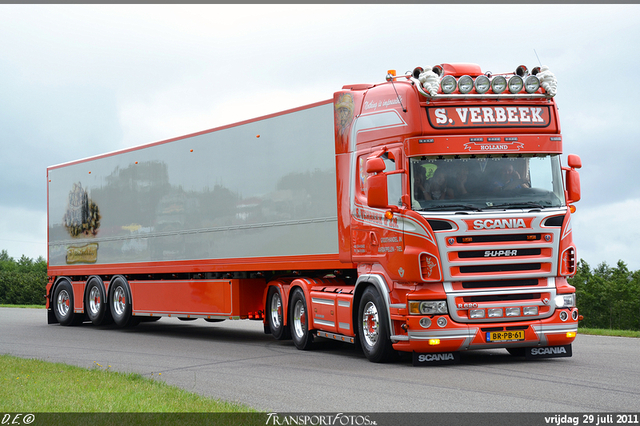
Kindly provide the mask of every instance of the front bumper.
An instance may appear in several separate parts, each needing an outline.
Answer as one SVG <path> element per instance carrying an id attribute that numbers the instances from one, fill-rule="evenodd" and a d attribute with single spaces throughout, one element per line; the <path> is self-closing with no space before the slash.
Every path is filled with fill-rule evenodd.
<path id="1" fill-rule="evenodd" d="M 425 353 L 451 352 L 480 349 L 530 347 L 539 347 L 569 345 L 574 341 L 578 326 L 577 308 L 556 309 L 549 318 L 516 322 L 499 322 L 466 324 L 452 321 L 449 316 L 430 316 L 432 325 L 426 329 L 420 326 L 421 316 L 408 316 L 406 323 L 406 332 L 391 336 L 394 349 L 399 351 Z M 524 331 L 524 338 L 521 333 L 514 333 L 514 338 L 497 341 L 488 341 L 488 334 L 497 331 Z M 440 327 L 437 323 L 438 317 L 443 317 L 447 319 L 445 327 Z M 567 321 L 562 321 L 560 315 L 563 310 L 569 314 Z M 514 340 L 516 336 L 522 340 Z"/>

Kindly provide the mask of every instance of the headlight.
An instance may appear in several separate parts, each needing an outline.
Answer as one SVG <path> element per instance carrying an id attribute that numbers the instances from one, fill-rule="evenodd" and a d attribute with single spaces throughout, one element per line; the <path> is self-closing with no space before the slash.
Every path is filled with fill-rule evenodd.
<path id="1" fill-rule="evenodd" d="M 410 314 L 420 314 L 424 315 L 441 314 L 447 314 L 448 312 L 446 301 L 409 301 L 409 308 Z"/>
<path id="2" fill-rule="evenodd" d="M 526 93 L 533 93 L 537 92 L 540 87 L 540 82 L 538 78 L 535 76 L 531 75 L 526 78 L 524 84 Z"/>
<path id="3" fill-rule="evenodd" d="M 470 310 L 469 311 L 469 318 L 471 319 L 475 319 L 484 318 L 485 316 L 485 310 L 483 309 L 472 309 Z"/>
<path id="4" fill-rule="evenodd" d="M 476 77 L 475 82 L 475 88 L 477 93 L 482 94 L 486 93 L 489 89 L 491 86 L 491 84 L 487 76 L 483 75 Z"/>
<path id="5" fill-rule="evenodd" d="M 460 78 L 458 82 L 458 85 L 460 93 L 464 94 L 468 93 L 472 90 L 474 86 L 473 84 L 473 80 L 470 76 L 466 75 Z"/>
<path id="6" fill-rule="evenodd" d="M 444 77 L 443 77 L 440 84 L 442 92 L 446 94 L 449 94 L 453 93 L 456 89 L 457 85 L 456 80 L 453 76 L 449 75 L 448 75 Z"/>
<path id="7" fill-rule="evenodd" d="M 558 295 L 555 299 L 555 303 L 557 308 L 561 308 L 574 307 L 575 305 L 575 294 L 564 294 L 562 295 Z"/>
<path id="8" fill-rule="evenodd" d="M 516 75 L 517 76 L 512 76 L 508 81 L 508 83 L 509 91 L 513 94 L 519 93 L 522 90 L 523 86 L 523 81 L 521 77 Z"/>
<path id="9" fill-rule="evenodd" d="M 491 83 L 492 91 L 496 94 L 500 94 L 506 90 L 507 86 L 507 82 L 504 76 L 497 76 L 492 78 Z"/>

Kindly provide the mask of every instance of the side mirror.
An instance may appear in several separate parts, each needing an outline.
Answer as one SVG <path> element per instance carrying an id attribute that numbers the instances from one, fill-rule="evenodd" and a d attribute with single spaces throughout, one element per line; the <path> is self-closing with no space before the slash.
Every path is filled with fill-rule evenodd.
<path id="1" fill-rule="evenodd" d="M 579 172 L 573 168 L 566 171 L 566 187 L 568 200 L 566 201 L 569 203 L 573 203 L 579 201 L 581 197 L 580 180 Z"/>
<path id="2" fill-rule="evenodd" d="M 379 208 L 388 208 L 388 199 L 387 176 L 384 174 L 380 173 L 368 177 L 366 183 L 367 201 L 368 207 Z"/>
<path id="3" fill-rule="evenodd" d="M 380 173 L 384 171 L 386 167 L 386 166 L 383 159 L 379 157 L 375 157 L 377 158 L 369 158 L 366 163 L 366 172 L 369 173 Z"/>
<path id="4" fill-rule="evenodd" d="M 377 157 L 375 158 L 369 158 L 366 163 L 366 173 L 376 173 L 368 177 L 366 183 L 367 203 L 369 207 L 380 208 L 386 208 L 388 204 L 388 199 L 387 176 L 381 172 L 385 171 L 386 166 L 382 158 Z"/>
<path id="5" fill-rule="evenodd" d="M 566 170 L 566 179 L 567 203 L 573 203 L 579 201 L 581 197 L 580 180 L 579 174 L 577 170 L 582 167 L 582 163 L 580 157 L 574 154 L 569 154 L 567 161 L 569 167 L 563 167 L 564 170 Z"/>
<path id="6" fill-rule="evenodd" d="M 578 169 L 582 167 L 581 158 L 577 155 L 573 154 L 569 154 L 571 155 L 568 155 L 568 166 L 572 168 Z"/>

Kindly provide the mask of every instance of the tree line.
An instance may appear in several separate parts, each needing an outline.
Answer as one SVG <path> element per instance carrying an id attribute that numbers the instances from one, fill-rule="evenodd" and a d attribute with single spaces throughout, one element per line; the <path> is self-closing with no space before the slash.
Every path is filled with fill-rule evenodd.
<path id="1" fill-rule="evenodd" d="M 18 261 L 9 256 L 6 250 L 0 251 L 0 304 L 31 305 L 44 305 L 47 279 L 47 267 L 46 260 L 41 257 L 34 260 L 23 255 Z"/>
<path id="2" fill-rule="evenodd" d="M 584 318 L 580 323 L 581 327 L 623 330 L 640 330 L 640 271 L 630 271 L 624 261 L 619 261 L 615 267 L 602 263 L 593 269 L 583 260 L 579 260 L 576 276 L 567 281 L 576 288 L 577 305 L 580 313 Z M 23 256 L 18 260 L 12 259 L 4 249 L 0 253 L 0 304 L 45 305 L 45 289 L 47 281 L 47 265 L 45 259 L 41 257 L 35 260 Z"/>
<path id="3" fill-rule="evenodd" d="M 620 259 L 615 267 L 610 267 L 605 262 L 592 269 L 584 260 L 579 260 L 576 276 L 568 280 L 570 284 L 576 288 L 576 296 L 579 312 L 584 318 L 580 323 L 580 327 L 620 330 L 640 330 L 640 271 L 630 271 L 625 263 Z"/>

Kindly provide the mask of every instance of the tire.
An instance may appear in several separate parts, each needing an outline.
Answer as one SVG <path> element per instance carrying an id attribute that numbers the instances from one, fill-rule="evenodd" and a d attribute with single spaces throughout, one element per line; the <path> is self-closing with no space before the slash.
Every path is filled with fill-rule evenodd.
<path id="1" fill-rule="evenodd" d="M 132 315 L 132 299 L 129 285 L 123 277 L 115 277 L 109 285 L 110 291 L 109 304 L 111 313 L 113 320 L 118 327 L 129 327 L 137 325 L 140 321 Z"/>
<path id="2" fill-rule="evenodd" d="M 95 325 L 99 325 L 106 324 L 112 321 L 112 320 L 109 310 L 109 305 L 106 296 L 104 285 L 100 279 L 94 277 L 89 280 L 86 290 L 85 305 L 85 310 L 89 319 Z"/>
<path id="3" fill-rule="evenodd" d="M 301 350 L 306 350 L 310 349 L 313 342 L 313 335 L 309 330 L 309 323 L 308 308 L 304 294 L 300 288 L 296 288 L 293 292 L 291 299 L 289 321 L 291 337 L 296 347 Z"/>
<path id="4" fill-rule="evenodd" d="M 364 353 L 368 360 L 372 362 L 379 363 L 388 362 L 395 353 L 392 347 L 390 338 L 388 314 L 382 299 L 377 290 L 373 287 L 368 287 L 362 295 L 359 306 L 358 315 L 359 339 Z"/>
<path id="5" fill-rule="evenodd" d="M 54 313 L 57 321 L 63 326 L 73 325 L 77 323 L 77 319 L 74 310 L 74 298 L 73 289 L 69 281 L 63 280 L 58 285 L 55 290 L 52 302 Z"/>
<path id="6" fill-rule="evenodd" d="M 290 329 L 284 325 L 284 317 L 283 313 L 284 305 L 281 293 L 278 287 L 272 286 L 269 290 L 267 300 L 267 308 L 269 329 L 274 338 L 278 340 L 285 340 L 291 338 Z"/>

